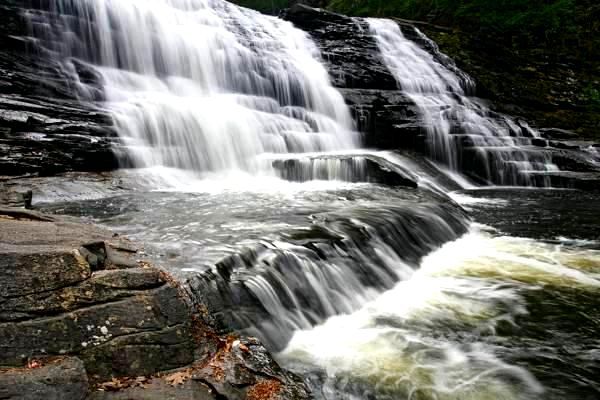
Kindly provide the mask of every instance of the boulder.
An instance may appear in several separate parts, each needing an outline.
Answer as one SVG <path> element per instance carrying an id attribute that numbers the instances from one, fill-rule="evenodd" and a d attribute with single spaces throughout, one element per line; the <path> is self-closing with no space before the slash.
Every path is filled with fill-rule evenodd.
<path id="1" fill-rule="evenodd" d="M 0 287 L 0 365 L 21 366 L 28 358 L 44 356 L 75 355 L 82 359 L 88 372 L 97 380 L 114 376 L 143 375 L 183 366 L 193 361 L 194 345 L 188 306 L 180 298 L 179 288 L 167 281 L 166 276 L 158 270 L 142 267 L 122 269 L 122 260 L 134 258 L 135 254 L 128 243 L 112 237 L 110 233 L 94 227 L 42 216 L 37 213 L 22 211 L 0 210 Z"/>

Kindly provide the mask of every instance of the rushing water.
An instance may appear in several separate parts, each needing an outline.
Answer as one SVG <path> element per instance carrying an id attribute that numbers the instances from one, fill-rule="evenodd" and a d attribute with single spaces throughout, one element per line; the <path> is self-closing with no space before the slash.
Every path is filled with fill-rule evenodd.
<path id="1" fill-rule="evenodd" d="M 437 53 L 431 54 L 404 36 L 398 24 L 390 20 L 368 19 L 369 26 L 377 42 L 384 61 L 398 82 L 400 87 L 418 107 L 425 128 L 428 134 L 428 143 L 431 157 L 446 164 L 453 170 L 475 171 L 490 183 L 502 185 L 550 186 L 549 179 L 538 173 L 558 170 L 557 166 L 553 164 L 551 154 L 531 146 L 531 139 L 540 136 L 536 131 L 523 124 L 519 125 L 509 117 L 492 113 L 486 106 L 467 95 L 474 92 L 474 83 L 470 78 L 452 65 L 449 59 L 450 67 L 443 64 L 436 57 L 445 57 L 437 51 L 437 46 L 416 29 L 416 33 Z"/>
<path id="2" fill-rule="evenodd" d="M 29 17 L 34 36 L 38 37 L 51 56 L 61 59 L 63 67 L 78 83 L 77 92 L 86 100 L 103 100 L 103 106 L 111 111 L 118 133 L 130 147 L 137 166 L 171 166 L 200 172 L 239 169 L 256 172 L 269 172 L 269 167 L 256 158 L 263 153 L 297 153 L 349 149 L 358 146 L 358 137 L 348 110 L 339 92 L 332 87 L 326 70 L 319 61 L 319 52 L 307 35 L 287 22 L 217 0 L 51 0 L 49 10 L 32 12 Z"/>
<path id="3" fill-rule="evenodd" d="M 247 332 L 259 335 L 273 350 L 282 350 L 277 356 L 282 364 L 304 375 L 319 399 L 512 399 L 590 400 L 598 398 L 600 365 L 599 317 L 600 263 L 600 232 L 592 194 L 582 197 L 577 191 L 503 190 L 450 193 L 482 221 L 501 227 L 512 234 L 527 234 L 538 239 L 513 236 L 476 223 L 460 238 L 462 223 L 447 225 L 453 215 L 459 222 L 462 217 L 438 206 L 435 199 L 426 194 L 372 184 L 333 182 L 292 183 L 270 178 L 230 177 L 229 185 L 221 180 L 193 180 L 189 175 L 169 178 L 186 183 L 185 188 L 158 183 L 154 174 L 143 171 L 124 171 L 110 177 L 89 180 L 58 178 L 37 185 L 38 206 L 47 211 L 83 216 L 145 243 L 146 253 L 182 278 L 192 277 L 192 287 L 201 288 L 200 294 L 225 303 L 215 316 Z M 557 204 L 570 204 L 568 220 L 563 220 Z M 571 226 L 576 217 L 586 222 L 579 231 Z M 218 297 L 218 291 L 209 289 L 211 283 L 230 296 Z M 440 241 L 450 241 L 439 249 Z"/>
<path id="4" fill-rule="evenodd" d="M 597 314 L 588 314 L 598 302 L 586 303 L 600 288 L 600 252 L 574 249 L 563 243 L 549 245 L 528 239 L 497 236 L 473 226 L 470 233 L 429 255 L 414 274 L 355 313 L 332 318 L 319 327 L 297 333 L 280 357 L 305 373 L 312 372 L 322 387 L 320 394 L 326 398 L 421 399 L 591 399 L 598 395 L 598 382 L 593 379 L 599 368 L 600 356 L 597 339 L 593 332 L 598 323 Z M 569 326 L 573 321 L 551 321 L 568 311 L 578 313 L 579 327 Z"/>
<path id="5" fill-rule="evenodd" d="M 529 176 L 555 169 L 548 153 L 527 149 L 536 132 L 504 116 L 495 115 L 468 94 L 472 84 L 467 76 L 407 39 L 392 21 L 368 20 L 382 56 L 403 90 L 419 107 L 436 165 L 415 155 L 360 150 L 359 136 L 340 93 L 332 87 L 313 41 L 289 23 L 217 0 L 48 0 L 49 8 L 29 12 L 31 30 L 46 56 L 55 58 L 73 79 L 78 96 L 109 111 L 138 168 L 105 175 L 48 178 L 33 182 L 37 208 L 93 220 L 144 243 L 146 254 L 187 283 L 191 294 L 210 308 L 218 324 L 260 337 L 285 365 L 303 374 L 319 399 L 597 399 L 600 358 L 599 323 L 600 256 L 596 234 L 580 231 L 576 240 L 564 239 L 573 230 L 551 232 L 550 226 L 566 226 L 552 197 L 556 191 L 523 191 L 492 201 L 457 171 L 473 167 L 489 182 L 512 185 L 546 184 Z M 562 201 L 570 203 L 569 217 L 594 221 L 594 195 L 581 204 L 572 201 L 578 192 L 564 191 Z M 505 230 L 499 231 L 472 223 L 465 209 L 478 219 Z M 510 203 L 519 195 L 524 203 Z M 520 232 L 539 239 L 519 237 Z"/>

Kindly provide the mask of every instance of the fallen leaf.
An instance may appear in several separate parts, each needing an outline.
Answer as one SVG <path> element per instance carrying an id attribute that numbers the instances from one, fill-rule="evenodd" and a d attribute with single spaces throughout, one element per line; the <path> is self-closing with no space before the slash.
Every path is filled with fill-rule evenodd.
<path id="1" fill-rule="evenodd" d="M 247 353 L 248 351 L 249 353 L 249 348 L 245 345 L 246 344 L 240 343 L 239 347 L 242 351 Z"/>
<path id="2" fill-rule="evenodd" d="M 111 381 L 102 383 L 98 388 L 104 391 L 118 391 L 123 388 L 126 387 L 121 381 L 115 378 L 114 377 Z"/>
<path id="3" fill-rule="evenodd" d="M 42 366 L 42 365 L 41 361 L 37 360 L 29 360 L 27 366 L 28 369 L 32 369 L 41 368 Z"/>
<path id="4" fill-rule="evenodd" d="M 186 371 L 177 372 L 169 375 L 165 377 L 165 380 L 169 385 L 174 386 L 180 385 L 184 383 L 189 379 L 190 379 L 192 374 L 190 370 L 184 370 Z"/>

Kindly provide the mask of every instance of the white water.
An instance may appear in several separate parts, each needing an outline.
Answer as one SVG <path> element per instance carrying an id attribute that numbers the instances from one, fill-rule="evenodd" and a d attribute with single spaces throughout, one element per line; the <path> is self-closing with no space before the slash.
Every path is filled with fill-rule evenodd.
<path id="1" fill-rule="evenodd" d="M 327 72 L 320 62 L 318 50 L 306 34 L 285 21 L 236 6 L 221 0 L 52 0 L 51 11 L 30 14 L 32 30 L 78 81 L 82 62 L 100 75 L 101 92 L 82 78 L 77 89 L 84 99 L 103 98 L 114 119 L 119 135 L 129 144 L 137 166 L 170 166 L 200 172 L 238 169 L 256 173 L 270 171 L 269 165 L 257 162 L 256 157 L 263 153 L 301 153 L 356 148 L 358 140 L 350 114 L 340 94 L 331 86 Z"/>
<path id="2" fill-rule="evenodd" d="M 600 289 L 600 253 L 574 250 L 529 239 L 493 236 L 483 227 L 474 225 L 470 233 L 425 257 L 420 266 L 412 275 L 356 312 L 331 318 L 325 323 L 312 329 L 297 332 L 286 349 L 279 356 L 286 364 L 298 366 L 300 371 L 324 370 L 326 374 L 322 393 L 316 398 L 348 398 L 465 400 L 472 399 L 543 399 L 545 389 L 527 370 L 504 360 L 506 348 L 486 342 L 486 338 L 495 335 L 499 325 L 516 326 L 516 318 L 527 318 L 529 313 L 523 293 L 527 291 L 551 290 L 555 287 L 578 288 L 592 292 Z M 594 263 L 596 270 L 587 270 L 581 266 Z"/>
<path id="3" fill-rule="evenodd" d="M 428 144 L 431 157 L 449 166 L 452 170 L 473 169 L 491 183 L 503 185 L 538 185 L 549 186 L 549 180 L 543 177 L 543 173 L 559 170 L 552 162 L 550 153 L 531 147 L 531 138 L 539 136 L 538 132 L 521 123 L 521 127 L 507 116 L 493 114 L 484 105 L 469 97 L 468 93 L 474 91 L 474 82 L 458 69 L 445 66 L 432 55 L 404 36 L 398 24 L 390 20 L 368 19 L 369 26 L 376 40 L 383 59 L 405 94 L 418 106 L 421 118 L 428 135 Z M 437 51 L 437 46 L 417 30 L 420 39 Z"/>
<path id="4" fill-rule="evenodd" d="M 134 178 L 139 185 L 167 190 L 161 193 L 132 190 L 144 199 L 109 199 L 98 205 L 101 213 L 118 211 L 113 224 L 139 233 L 139 239 L 159 244 L 170 264 L 195 273 L 212 267 L 225 256 L 247 268 L 235 269 L 232 281 L 252 293 L 269 319 L 254 321 L 254 308 L 244 315 L 245 302 L 229 309 L 236 317 L 249 319 L 251 331 L 282 346 L 294 331 L 298 332 L 281 358 L 290 365 L 296 362 L 324 369 L 332 383 L 323 390 L 353 381 L 384 398 L 476 399 L 538 397 L 543 389 L 527 371 L 502 360 L 495 348 L 474 340 L 471 345 L 437 333 L 449 326 L 470 326 L 478 333 L 493 333 L 498 323 L 510 322 L 527 311 L 515 281 L 560 281 L 597 288 L 599 277 L 518 252 L 531 242 L 518 242 L 518 251 L 493 249 L 494 238 L 471 235 L 447 246 L 424 261 L 421 270 L 413 274 L 414 260 L 404 260 L 420 244 L 427 252 L 456 234 L 435 208 L 422 207 L 425 200 L 390 188 L 334 182 L 294 183 L 257 175 L 271 172 L 272 159 L 301 159 L 302 179 L 352 179 L 339 159 L 314 156 L 357 147 L 358 139 L 342 96 L 332 87 L 311 39 L 288 23 L 216 0 L 53 0 L 53 12 L 31 14 L 32 29 L 79 82 L 78 91 L 85 100 L 101 98 L 114 117 L 120 136 L 131 144 L 137 165 L 150 167 Z M 504 127 L 486 116 L 487 110 L 465 96 L 459 76 L 435 62 L 432 56 L 401 37 L 401 32 L 384 22 L 371 22 L 382 44 L 384 57 L 405 45 L 402 64 L 411 76 L 403 87 L 423 111 L 435 157 L 457 170 L 461 154 L 454 146 L 451 122 L 459 121 L 483 158 L 499 165 L 488 165 L 490 180 L 519 184 L 513 173 L 539 168 L 553 169 L 545 158 L 537 162 L 518 146 L 528 138 L 509 136 L 519 129 L 507 118 Z M 427 174 L 415 174 L 419 183 L 440 193 L 445 189 Z M 253 246 L 263 249 L 255 259 L 245 260 L 242 251 Z M 396 165 L 411 165 L 395 154 L 377 154 Z M 86 67 L 99 75 L 100 91 L 88 81 Z M 85 198 L 103 196 L 94 181 Z M 447 173 L 460 187 L 472 184 L 452 172 Z M 512 282 L 504 285 L 484 279 L 489 274 Z M 359 170 L 363 158 L 349 164 Z M 534 244 L 533 254 L 547 252 Z M 511 240 L 504 240 L 500 246 L 510 248 Z M 380 293 L 402 280 L 392 291 Z M 348 398 L 360 392 L 355 386 Z M 303 246 L 303 237 L 313 242 Z"/>

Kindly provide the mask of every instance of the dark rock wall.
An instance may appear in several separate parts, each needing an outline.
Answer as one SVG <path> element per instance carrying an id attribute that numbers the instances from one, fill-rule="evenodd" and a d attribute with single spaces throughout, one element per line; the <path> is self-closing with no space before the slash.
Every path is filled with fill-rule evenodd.
<path id="1" fill-rule="evenodd" d="M 58 64 L 54 62 L 28 38 L 29 27 L 24 15 L 31 2 L 24 0 L 4 0 L 0 6 L 0 175 L 50 175 L 71 170 L 88 171 L 103 171 L 118 168 L 119 162 L 112 149 L 117 140 L 110 117 L 95 106 L 78 101 L 73 89 L 73 81 Z"/>
<path id="2" fill-rule="evenodd" d="M 358 129 L 364 133 L 364 146 L 387 149 L 410 148 L 424 150 L 424 133 L 421 129 L 416 109 L 413 103 L 399 90 L 395 79 L 383 63 L 376 43 L 370 33 L 366 23 L 341 15 L 296 4 L 281 15 L 299 28 L 309 32 L 321 50 L 322 57 L 327 66 L 334 85 L 340 89 L 353 114 Z"/>

